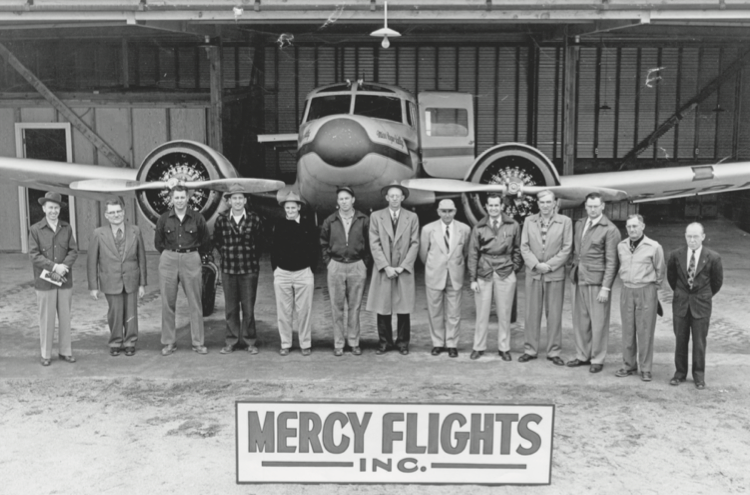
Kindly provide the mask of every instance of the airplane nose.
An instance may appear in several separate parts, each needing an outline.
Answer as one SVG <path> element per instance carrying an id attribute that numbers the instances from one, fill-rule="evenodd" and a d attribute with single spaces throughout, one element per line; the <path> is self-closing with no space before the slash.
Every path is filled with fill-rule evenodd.
<path id="1" fill-rule="evenodd" d="M 335 167 L 348 167 L 361 161 L 370 151 L 371 142 L 366 131 L 358 122 L 348 119 L 334 119 L 323 124 L 317 133 L 312 144 L 311 151 L 315 152 L 320 158 L 328 164 Z"/>

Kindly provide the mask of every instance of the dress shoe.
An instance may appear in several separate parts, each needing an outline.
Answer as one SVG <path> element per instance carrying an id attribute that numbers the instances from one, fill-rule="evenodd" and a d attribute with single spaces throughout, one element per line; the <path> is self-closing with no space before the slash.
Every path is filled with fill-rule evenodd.
<path id="1" fill-rule="evenodd" d="M 589 371 L 591 373 L 598 373 L 602 371 L 603 369 L 603 364 L 591 364 Z"/>
<path id="2" fill-rule="evenodd" d="M 339 357 L 343 356 L 344 352 L 342 348 L 336 348 L 334 351 L 334 356 Z"/>
<path id="3" fill-rule="evenodd" d="M 524 353 L 520 357 L 519 355 L 518 361 L 521 362 L 527 362 L 531 360 L 537 359 L 537 356 Z"/>
<path id="4" fill-rule="evenodd" d="M 582 361 L 577 358 L 567 362 L 566 365 L 569 367 L 577 367 L 581 366 L 590 365 L 590 360 L 584 361 Z"/>
<path id="5" fill-rule="evenodd" d="M 360 347 L 358 346 L 354 346 L 356 347 L 352 347 L 352 354 L 356 356 L 360 356 L 362 353 L 362 351 Z"/>
<path id="6" fill-rule="evenodd" d="M 431 355 L 433 356 L 437 356 L 441 354 L 443 350 L 443 348 L 441 347 L 433 347 L 431 351 Z"/>
<path id="7" fill-rule="evenodd" d="M 499 356 L 500 356 L 503 361 L 512 361 L 512 359 L 511 355 L 509 351 L 498 351 Z"/>
<path id="8" fill-rule="evenodd" d="M 566 364 L 565 363 L 561 357 L 557 356 L 550 357 L 549 356 L 545 359 L 552 362 L 555 365 L 559 366 L 563 366 Z"/>
<path id="9" fill-rule="evenodd" d="M 475 360 L 480 358 L 484 353 L 484 351 L 481 351 L 473 350 L 470 356 L 470 359 Z"/>
<path id="10" fill-rule="evenodd" d="M 618 377 L 626 377 L 634 374 L 637 373 L 637 369 L 628 369 L 622 368 L 615 372 L 615 376 Z"/>
<path id="11" fill-rule="evenodd" d="M 208 352 L 207 347 L 203 346 L 193 346 L 192 349 L 195 352 L 202 355 L 206 355 Z"/>
<path id="12" fill-rule="evenodd" d="M 705 382 L 699 381 L 695 381 L 695 385 L 696 389 L 701 390 L 705 389 Z"/>
<path id="13" fill-rule="evenodd" d="M 49 359 L 41 358 L 41 365 L 47 367 L 45 366 L 50 366 L 51 362 L 51 360 Z"/>
<path id="14" fill-rule="evenodd" d="M 403 355 L 408 355 L 409 353 L 409 351 L 408 347 L 403 347 L 399 349 L 400 354 Z"/>
<path id="15" fill-rule="evenodd" d="M 451 358 L 455 358 L 458 357 L 458 353 L 457 348 L 448 348 L 449 357 Z"/>
<path id="16" fill-rule="evenodd" d="M 386 347 L 378 347 L 378 348 L 376 351 L 376 355 L 382 355 L 388 352 L 388 348 Z"/>
<path id="17" fill-rule="evenodd" d="M 171 344 L 164 346 L 161 351 L 162 356 L 167 356 L 172 354 L 177 350 L 176 345 L 172 344 Z"/>
<path id="18" fill-rule="evenodd" d="M 685 378 L 680 378 L 674 377 L 670 380 L 669 384 L 672 386 L 678 386 L 681 382 L 685 382 Z"/>
<path id="19" fill-rule="evenodd" d="M 641 375 L 641 380 L 645 382 L 649 382 L 652 381 L 652 376 L 651 372 L 642 372 Z"/>
<path id="20" fill-rule="evenodd" d="M 59 354 L 59 359 L 65 361 L 69 363 L 75 363 L 76 361 L 76 360 L 72 355 L 70 356 Z"/>
<path id="21" fill-rule="evenodd" d="M 247 349 L 246 349 L 249 354 L 254 355 L 258 354 L 259 352 L 258 348 L 256 346 L 252 345 L 248 345 Z"/>
<path id="22" fill-rule="evenodd" d="M 280 355 L 283 356 L 288 356 L 290 352 L 289 348 L 281 348 L 279 352 Z"/>
<path id="23" fill-rule="evenodd" d="M 220 350 L 220 354 L 227 354 L 235 352 L 233 351 L 235 350 L 233 345 L 227 345 Z"/>
<path id="24" fill-rule="evenodd" d="M 135 355 L 136 351 L 135 347 L 131 347 L 126 347 L 125 350 L 125 355 L 130 357 L 134 355 Z"/>
<path id="25" fill-rule="evenodd" d="M 109 351 L 110 355 L 114 357 L 119 356 L 121 351 L 120 352 L 120 348 L 116 348 L 112 347 Z"/>
<path id="26" fill-rule="evenodd" d="M 301 354 L 304 356 L 310 356 L 311 354 L 311 348 L 303 348 L 305 349 L 301 349 Z"/>

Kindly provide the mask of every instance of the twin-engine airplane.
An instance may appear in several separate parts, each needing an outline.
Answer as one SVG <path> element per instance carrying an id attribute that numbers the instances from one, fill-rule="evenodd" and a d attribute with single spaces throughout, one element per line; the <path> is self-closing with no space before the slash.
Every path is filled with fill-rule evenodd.
<path id="1" fill-rule="evenodd" d="M 0 178 L 23 186 L 98 199 L 113 195 L 136 197 L 140 212 L 153 223 L 170 207 L 168 190 L 181 183 L 195 190 L 190 204 L 211 223 L 225 206 L 222 193 L 239 184 L 249 193 L 274 202 L 291 188 L 297 191 L 317 215 L 336 209 L 335 188 L 340 185 L 352 186 L 357 196 L 357 207 L 365 212 L 386 206 L 379 190 L 396 180 L 411 189 L 406 206 L 434 204 L 437 195 L 454 196 L 461 194 L 466 218 L 474 224 L 484 215 L 481 193 L 500 192 L 508 198 L 510 213 L 525 215 L 534 203 L 533 195 L 545 187 L 555 192 L 563 208 L 581 205 L 587 193 L 599 191 L 607 201 L 628 200 L 637 202 L 750 189 L 750 162 L 560 176 L 550 160 L 536 148 L 518 143 L 498 144 L 475 158 L 474 102 L 470 93 L 423 91 L 417 97 L 395 86 L 357 81 L 320 87 L 308 94 L 299 134 L 258 136 L 261 142 L 297 141 L 297 179 L 293 185 L 266 179 L 242 178 L 225 157 L 204 144 L 188 141 L 172 141 L 159 146 L 148 155 L 138 169 L 47 162 L 40 160 L 0 158 Z"/>

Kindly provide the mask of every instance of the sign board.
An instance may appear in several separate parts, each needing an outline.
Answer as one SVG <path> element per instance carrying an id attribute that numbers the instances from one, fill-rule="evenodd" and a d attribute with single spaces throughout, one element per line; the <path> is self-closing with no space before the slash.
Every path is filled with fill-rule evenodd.
<path id="1" fill-rule="evenodd" d="M 447 484 L 550 484 L 554 410 L 554 405 L 354 403 L 314 402 L 242 402 L 236 402 L 237 483 L 374 483 Z"/>

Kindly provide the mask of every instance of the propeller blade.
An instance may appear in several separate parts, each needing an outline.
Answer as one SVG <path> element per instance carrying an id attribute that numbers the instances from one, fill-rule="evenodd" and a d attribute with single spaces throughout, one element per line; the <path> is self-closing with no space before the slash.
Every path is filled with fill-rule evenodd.
<path id="1" fill-rule="evenodd" d="M 602 198 L 605 202 L 614 202 L 624 200 L 628 198 L 628 194 L 624 191 L 607 188 L 571 186 L 526 186 L 523 191 L 528 194 L 535 194 L 542 190 L 548 189 L 552 191 L 557 198 L 574 201 L 579 201 L 583 203 L 587 195 L 594 192 L 601 194 Z"/>
<path id="2" fill-rule="evenodd" d="M 464 193 L 491 192 L 504 193 L 507 188 L 505 185 L 493 184 L 480 184 L 451 179 L 410 179 L 401 181 L 402 185 L 408 188 L 447 193 Z"/>
<path id="3" fill-rule="evenodd" d="M 281 181 L 255 178 L 232 178 L 228 179 L 218 179 L 202 181 L 185 182 L 183 186 L 193 189 L 203 188 L 223 192 L 229 192 L 232 187 L 242 187 L 246 193 L 260 193 L 264 192 L 275 191 L 285 187 L 285 183 Z"/>
<path id="4" fill-rule="evenodd" d="M 117 179 L 91 179 L 87 180 L 75 181 L 70 184 L 71 189 L 76 190 L 102 192 L 116 192 L 155 189 L 163 189 L 168 187 L 167 182 L 145 182 Z"/>

